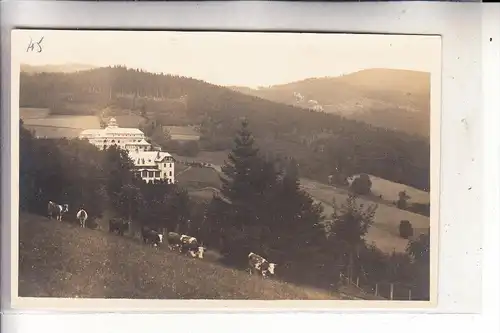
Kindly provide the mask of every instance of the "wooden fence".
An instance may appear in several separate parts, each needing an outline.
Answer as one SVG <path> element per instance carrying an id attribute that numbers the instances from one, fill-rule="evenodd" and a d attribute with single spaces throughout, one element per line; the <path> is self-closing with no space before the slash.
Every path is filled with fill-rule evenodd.
<path id="1" fill-rule="evenodd" d="M 352 287 L 350 289 L 358 290 L 360 294 L 368 296 L 373 296 L 377 299 L 398 300 L 414 300 L 414 295 L 412 295 L 412 291 L 415 291 L 415 287 L 399 283 L 392 283 L 384 282 L 372 284 L 362 283 L 358 277 L 354 279 L 350 279 L 346 276 L 340 272 L 340 281 L 341 285 L 348 286 Z"/>

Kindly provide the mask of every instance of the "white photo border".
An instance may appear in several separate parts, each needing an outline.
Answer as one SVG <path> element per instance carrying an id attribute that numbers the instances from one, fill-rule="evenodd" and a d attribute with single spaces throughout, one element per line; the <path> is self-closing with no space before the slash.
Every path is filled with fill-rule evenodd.
<path id="1" fill-rule="evenodd" d="M 482 224 L 473 221 L 481 221 L 484 181 L 482 143 L 483 112 L 481 101 L 482 48 L 481 27 L 482 8 L 478 4 L 468 3 L 288 3 L 279 2 L 185 3 L 109 3 L 29 2 L 20 1 L 2 4 L 2 40 L 3 44 L 2 71 L 2 173 L 2 267 L 4 272 L 11 270 L 11 214 L 12 208 L 10 194 L 12 183 L 10 157 L 13 151 L 4 148 L 12 146 L 10 104 L 10 64 L 10 28 L 98 28 L 191 30 L 196 29 L 221 30 L 298 31 L 418 34 L 441 35 L 443 50 L 442 78 L 441 187 L 439 246 L 439 306 L 425 311 L 441 313 L 448 312 L 463 313 L 480 311 L 481 281 Z M 2 280 L 2 307 L 12 305 L 8 278 Z M 391 312 L 409 311 L 390 307 Z M 20 309 L 11 309 L 12 314 Z"/>

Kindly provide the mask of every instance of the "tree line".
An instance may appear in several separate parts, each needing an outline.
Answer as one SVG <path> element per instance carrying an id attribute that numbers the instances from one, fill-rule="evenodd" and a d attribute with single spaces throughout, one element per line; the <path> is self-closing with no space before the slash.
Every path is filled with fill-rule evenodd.
<path id="1" fill-rule="evenodd" d="M 245 117 L 255 125 L 253 129 L 256 141 L 265 153 L 295 157 L 303 176 L 323 181 L 334 172 L 350 175 L 356 173 L 366 173 L 428 191 L 430 186 L 430 145 L 427 139 L 368 125 L 360 121 L 349 120 L 337 115 L 305 110 L 239 93 L 224 87 L 185 77 L 157 74 L 117 66 L 69 74 L 55 73 L 21 74 L 20 106 L 45 107 L 81 114 L 82 110 L 97 109 L 115 105 L 122 109 L 136 110 L 138 114 L 146 114 L 163 125 L 182 124 L 201 124 L 200 149 L 211 151 L 231 149 L 232 139 L 238 130 L 241 118 Z M 183 102 L 179 101 L 181 96 L 187 96 Z"/>
<path id="2" fill-rule="evenodd" d="M 115 216 L 132 221 L 134 231 L 144 224 L 159 230 L 178 231 L 198 238 L 209 248 L 219 251 L 223 257 L 223 263 L 232 266 L 244 266 L 249 252 L 258 253 L 279 264 L 279 277 L 295 283 L 307 284 L 329 289 L 339 281 L 340 272 L 350 277 L 359 277 L 368 283 L 391 282 L 404 282 L 415 286 L 414 298 L 428 299 L 429 245 L 428 234 L 410 242 L 406 254 L 387 255 L 372 245 L 367 244 L 364 238 L 373 222 L 376 206 L 364 207 L 356 202 L 356 196 L 350 196 L 346 202 L 335 206 L 335 214 L 325 217 L 321 206 L 299 187 L 299 170 L 293 158 L 277 161 L 262 154 L 256 144 L 247 122 L 243 122 L 234 140 L 234 145 L 223 168 L 221 192 L 209 201 L 200 203 L 191 200 L 187 192 L 176 184 L 157 183 L 149 184 L 135 177 L 127 153 L 114 147 L 101 151 L 82 139 L 58 140 L 36 139 L 23 126 L 21 120 L 20 153 L 20 209 L 46 215 L 47 200 L 70 204 L 70 215 L 83 205 L 91 217 L 99 217 L 110 209 Z"/>
<path id="3" fill-rule="evenodd" d="M 85 140 L 75 139 L 37 139 L 23 125 L 21 119 L 20 134 L 20 210 L 46 215 L 48 201 L 68 204 L 70 208 L 67 219 L 74 220 L 78 209 L 84 208 L 89 216 L 88 225 L 92 228 L 98 228 L 97 221 L 108 212 L 113 216 L 132 221 L 132 231 L 138 232 L 142 225 L 158 228 L 179 229 L 187 220 L 193 204 L 189 199 L 187 192 L 176 185 L 163 182 L 152 184 L 145 183 L 131 171 L 133 165 L 127 153 L 113 146 L 103 151 L 100 150 Z"/>

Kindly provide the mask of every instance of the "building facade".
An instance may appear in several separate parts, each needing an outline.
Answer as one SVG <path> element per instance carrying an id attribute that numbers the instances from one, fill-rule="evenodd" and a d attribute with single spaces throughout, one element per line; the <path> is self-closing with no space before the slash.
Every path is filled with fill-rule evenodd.
<path id="1" fill-rule="evenodd" d="M 137 150 L 135 151 L 130 151 L 129 156 L 134 164 L 134 173 L 139 176 L 148 183 L 152 182 L 153 183 L 162 180 L 168 183 L 175 183 L 175 162 L 173 157 L 168 152 L 154 151 L 141 151 Z"/>
<path id="2" fill-rule="evenodd" d="M 152 150 L 152 145 L 146 141 L 146 137 L 141 130 L 134 128 L 120 128 L 117 123 L 115 118 L 111 118 L 106 128 L 102 129 L 89 129 L 82 131 L 79 137 L 82 139 L 86 139 L 92 144 L 102 150 L 114 145 L 128 152 L 130 158 L 134 164 L 133 172 L 147 182 L 153 182 L 163 180 L 169 183 L 175 183 L 174 166 L 175 162 L 173 157 L 169 153 L 165 152 Z"/>
<path id="3" fill-rule="evenodd" d="M 81 132 L 79 137 L 82 139 L 86 139 L 91 143 L 100 149 L 104 149 L 112 145 L 115 145 L 122 149 L 129 151 L 145 151 L 150 150 L 151 144 L 146 141 L 144 133 L 140 130 L 135 128 L 120 128 L 117 123 L 115 118 L 110 118 L 107 128 L 101 129 L 87 129 Z"/>

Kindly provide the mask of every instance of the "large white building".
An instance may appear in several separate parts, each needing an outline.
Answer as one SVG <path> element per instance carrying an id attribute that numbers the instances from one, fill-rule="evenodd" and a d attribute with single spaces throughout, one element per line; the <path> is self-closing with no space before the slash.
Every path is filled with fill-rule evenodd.
<path id="1" fill-rule="evenodd" d="M 122 149 L 130 151 L 146 151 L 150 149 L 151 145 L 145 140 L 145 136 L 143 132 L 136 128 L 120 128 L 117 123 L 115 118 L 110 118 L 107 128 L 101 129 L 87 129 L 81 132 L 79 137 L 82 139 L 88 139 L 88 141 L 96 146 L 100 149 L 104 149 L 112 145 L 116 145 Z"/>
<path id="2" fill-rule="evenodd" d="M 168 152 L 156 151 L 152 150 L 151 144 L 146 141 L 144 133 L 140 130 L 135 128 L 120 128 L 114 118 L 111 118 L 106 128 L 102 129 L 89 129 L 82 131 L 79 137 L 82 139 L 86 139 L 91 143 L 101 149 L 114 145 L 124 150 L 128 151 L 130 157 L 134 164 L 133 172 L 147 182 L 152 182 L 164 180 L 170 183 L 175 183 L 174 168 L 175 160 Z"/>

